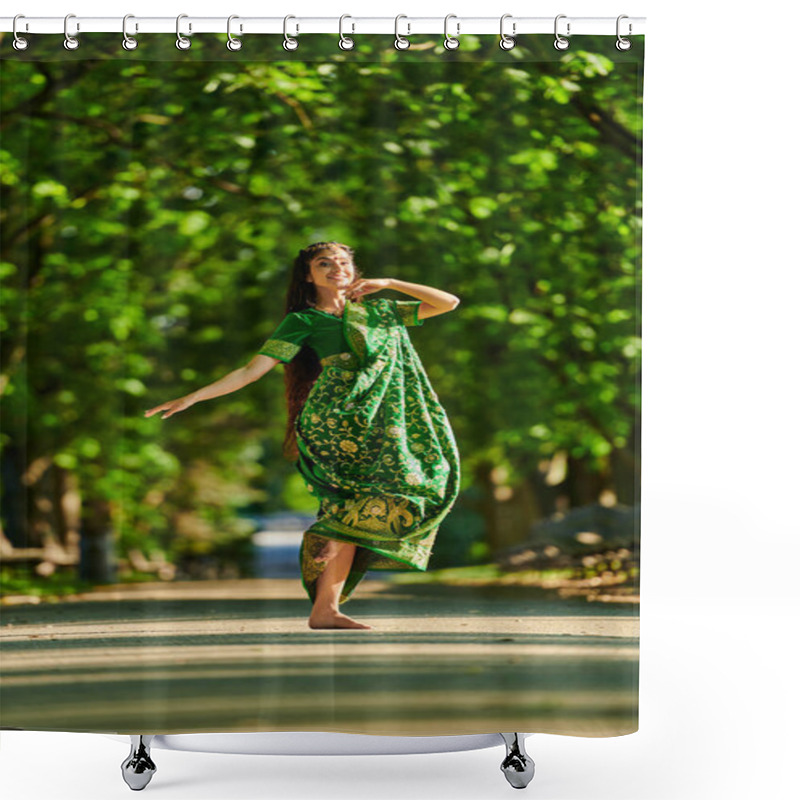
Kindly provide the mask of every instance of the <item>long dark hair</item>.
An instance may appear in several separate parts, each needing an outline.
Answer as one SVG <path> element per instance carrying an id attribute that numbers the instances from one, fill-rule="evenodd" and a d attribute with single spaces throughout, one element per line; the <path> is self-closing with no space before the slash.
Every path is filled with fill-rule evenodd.
<path id="1" fill-rule="evenodd" d="M 318 356 L 311 347 L 304 344 L 293 360 L 284 366 L 285 393 L 288 413 L 287 426 L 283 447 L 284 456 L 292 461 L 299 457 L 294 426 L 314 383 L 321 372 L 321 366 Z M 294 261 L 290 282 L 286 298 L 286 313 L 305 310 L 317 303 L 317 293 L 315 284 L 306 280 L 310 272 L 310 263 L 320 252 L 337 248 L 354 258 L 354 250 L 348 246 L 337 242 L 317 242 L 300 250 Z M 353 261 L 354 281 L 363 277 Z"/>

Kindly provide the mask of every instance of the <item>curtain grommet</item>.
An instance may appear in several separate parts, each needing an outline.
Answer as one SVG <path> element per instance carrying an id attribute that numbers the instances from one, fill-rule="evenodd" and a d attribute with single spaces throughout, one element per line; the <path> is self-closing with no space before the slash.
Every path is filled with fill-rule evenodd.
<path id="1" fill-rule="evenodd" d="M 351 15 L 345 14 L 340 17 L 339 24 L 339 40 L 338 45 L 342 50 L 349 51 L 354 49 L 355 45 L 354 39 L 344 36 L 343 31 L 343 22 L 346 18 L 353 19 Z M 351 33 L 354 33 L 355 27 L 354 23 L 351 23 L 352 27 Z"/>
<path id="2" fill-rule="evenodd" d="M 283 29 L 284 39 L 282 45 L 285 51 L 294 51 L 298 49 L 299 43 L 297 39 L 288 36 L 287 29 L 287 24 L 289 19 L 296 19 L 295 15 L 288 15 L 284 17 Z M 299 31 L 299 25 L 295 22 L 296 30 L 296 35 Z"/>
<path id="3" fill-rule="evenodd" d="M 238 51 L 242 49 L 243 43 L 240 38 L 232 36 L 231 31 L 231 23 L 233 19 L 239 19 L 238 15 L 232 15 L 228 17 L 227 26 L 227 32 L 228 40 L 226 44 L 227 48 L 231 51 Z"/>
<path id="4" fill-rule="evenodd" d="M 563 51 L 569 48 L 570 44 L 569 39 L 560 35 L 558 31 L 558 23 L 560 19 L 564 18 L 568 15 L 560 14 L 555 17 L 554 30 L 555 39 L 554 42 L 554 47 L 556 50 Z M 570 36 L 570 23 L 567 21 L 567 36 Z"/>
<path id="5" fill-rule="evenodd" d="M 180 29 L 180 20 L 189 16 L 186 14 L 179 14 L 176 20 L 176 48 L 180 50 L 188 50 L 191 46 L 191 40 L 187 37 L 182 35 Z M 189 28 L 191 33 L 191 22 Z"/>
<path id="6" fill-rule="evenodd" d="M 504 32 L 504 20 L 513 16 L 510 14 L 505 14 L 501 17 L 500 24 L 500 33 L 499 48 L 505 51 L 508 51 L 514 48 L 516 44 L 516 39 L 512 36 L 507 36 Z M 512 34 L 516 34 L 516 23 L 512 21 Z"/>
<path id="7" fill-rule="evenodd" d="M 67 14 L 64 19 L 64 34 L 65 38 L 63 44 L 64 48 L 68 50 L 76 50 L 80 45 L 78 38 L 71 36 L 68 32 L 68 20 L 77 16 L 74 14 Z M 76 27 L 76 33 L 79 29 L 79 23 Z"/>
<path id="8" fill-rule="evenodd" d="M 28 40 L 17 33 L 17 20 L 26 16 L 19 14 L 14 16 L 12 24 L 13 40 L 12 45 L 15 50 L 20 51 L 25 51 L 29 46 Z"/>
<path id="9" fill-rule="evenodd" d="M 135 50 L 138 46 L 138 42 L 135 38 L 128 35 L 126 30 L 127 20 L 130 18 L 136 18 L 131 14 L 127 14 L 123 17 L 122 28 L 123 39 L 122 42 L 122 47 L 128 51 Z"/>
<path id="10" fill-rule="evenodd" d="M 407 15 L 398 15 L 395 19 L 395 38 L 394 47 L 399 51 L 407 50 L 410 46 L 410 42 L 407 38 L 400 36 L 398 31 L 399 21 L 402 18 L 407 19 Z M 410 24 L 407 23 L 408 30 L 407 35 L 410 35 Z"/>
<path id="11" fill-rule="evenodd" d="M 448 30 L 448 22 L 452 17 L 457 19 L 457 15 L 453 14 L 449 14 L 445 17 L 444 24 L 444 37 L 443 45 L 445 49 L 452 51 L 458 49 L 460 43 L 458 39 L 449 35 Z M 460 22 L 457 21 L 456 26 L 456 35 L 460 34 Z"/>
<path id="12" fill-rule="evenodd" d="M 620 51 L 626 51 L 630 49 L 632 45 L 629 39 L 622 37 L 620 33 L 620 23 L 622 19 L 629 19 L 628 15 L 621 15 L 617 18 L 616 29 L 617 40 L 615 44 L 616 48 Z M 629 28 L 628 35 L 631 35 L 632 31 L 632 27 L 631 23 L 627 23 Z"/>

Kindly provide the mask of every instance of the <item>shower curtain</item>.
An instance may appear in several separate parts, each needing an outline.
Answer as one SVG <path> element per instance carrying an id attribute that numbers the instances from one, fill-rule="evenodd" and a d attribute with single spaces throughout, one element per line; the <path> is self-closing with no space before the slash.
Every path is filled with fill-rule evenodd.
<path id="1" fill-rule="evenodd" d="M 120 48 L 120 35 L 96 33 L 69 52 L 57 36 L 37 37 L 26 51 L 0 47 L 2 218 L 2 626 L 2 727 L 24 730 L 147 733 L 299 730 L 422 736 L 517 731 L 612 737 L 637 730 L 639 602 L 641 182 L 643 36 L 621 52 L 612 36 L 578 36 L 562 51 L 545 35 L 520 36 L 508 51 L 492 36 L 464 35 L 453 51 L 434 35 L 411 36 L 403 51 L 387 35 L 355 35 L 355 48 L 342 50 L 337 35 L 303 35 L 292 52 L 270 36 L 247 37 L 239 50 L 225 49 L 225 35 L 194 36 L 190 49 L 177 50 L 173 34 L 148 34 L 133 51 Z M 328 561 L 317 559 L 330 542 L 356 550 L 340 612 L 368 628 L 309 627 L 313 591 Z M 327 269 L 314 290 L 292 306 L 289 288 L 296 270 Z M 204 397 L 168 416 L 148 410 L 207 388 Z M 309 267 L 302 252 L 331 259 Z M 286 455 L 292 434 L 300 451 Z"/>

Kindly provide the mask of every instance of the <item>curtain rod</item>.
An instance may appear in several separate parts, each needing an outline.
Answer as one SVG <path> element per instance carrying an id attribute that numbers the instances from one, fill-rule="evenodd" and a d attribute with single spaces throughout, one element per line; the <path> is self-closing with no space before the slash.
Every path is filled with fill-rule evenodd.
<path id="1" fill-rule="evenodd" d="M 340 17 L 309 17 L 291 15 L 287 17 L 235 17 L 230 20 L 230 32 L 235 35 L 254 34 L 340 34 L 352 35 L 365 34 L 382 34 L 408 36 L 445 33 L 445 17 L 355 17 L 346 14 L 340 22 Z M 19 15 L 16 28 L 18 34 L 64 34 L 66 21 L 69 36 L 75 36 L 86 33 L 122 33 L 122 17 L 91 17 L 72 15 L 66 20 L 62 17 L 30 17 Z M 558 14 L 558 32 L 561 36 L 584 35 L 601 35 L 618 36 L 618 17 L 573 17 Z M 453 37 L 463 34 L 500 34 L 501 17 L 461 17 L 449 15 L 446 32 Z M 507 14 L 503 16 L 503 31 L 506 36 L 525 34 L 555 34 L 556 17 L 517 17 Z M 176 33 L 177 17 L 140 17 L 128 15 L 125 29 L 128 35 L 159 33 Z M 229 17 L 197 17 L 181 14 L 180 33 L 184 35 L 203 33 L 228 33 Z M 619 36 L 643 35 L 646 18 L 623 16 L 619 21 Z M 0 32 L 13 32 L 14 17 L 0 17 Z"/>

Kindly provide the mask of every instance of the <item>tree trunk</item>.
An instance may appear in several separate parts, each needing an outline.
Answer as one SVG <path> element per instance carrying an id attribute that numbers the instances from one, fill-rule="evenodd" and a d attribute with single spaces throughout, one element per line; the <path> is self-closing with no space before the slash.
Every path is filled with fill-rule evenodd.
<path id="1" fill-rule="evenodd" d="M 28 492 L 21 479 L 23 471 L 24 455 L 21 449 L 15 445 L 9 444 L 2 448 L 2 505 L 4 513 L 4 534 L 14 547 L 19 548 L 29 547 L 26 526 L 26 520 L 28 516 L 26 503 Z"/>
<path id="2" fill-rule="evenodd" d="M 514 486 L 497 483 L 493 476 L 495 465 L 488 461 L 482 463 L 476 470 L 476 475 L 482 496 L 479 509 L 486 523 L 486 538 L 492 554 L 505 550 L 527 539 L 531 527 L 543 514 L 536 491 L 528 479 L 524 478 Z"/>
<path id="3" fill-rule="evenodd" d="M 109 505 L 107 501 L 97 498 L 89 500 L 84 498 L 82 506 L 82 516 L 79 579 L 101 584 L 114 582 L 116 578 L 116 560 L 114 552 L 114 544 Z"/>
<path id="4" fill-rule="evenodd" d="M 603 490 L 610 487 L 610 482 L 602 471 L 594 471 L 589 468 L 586 460 L 568 456 L 566 484 L 569 497 L 569 507 L 574 508 L 597 503 Z"/>
<path id="5" fill-rule="evenodd" d="M 638 426 L 634 429 L 633 448 L 617 449 L 612 451 L 611 458 L 614 480 L 614 487 L 619 503 L 632 506 L 640 503 L 641 493 L 640 446 L 640 430 Z"/>

